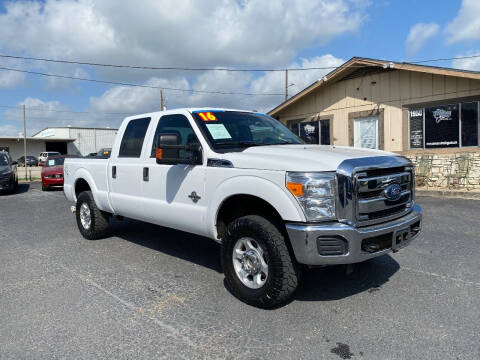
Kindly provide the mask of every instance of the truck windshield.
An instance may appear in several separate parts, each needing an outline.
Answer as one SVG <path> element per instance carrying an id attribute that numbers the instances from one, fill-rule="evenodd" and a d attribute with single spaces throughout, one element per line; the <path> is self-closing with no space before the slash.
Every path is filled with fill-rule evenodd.
<path id="1" fill-rule="evenodd" d="M 267 145 L 301 144 L 304 142 L 294 134 L 286 127 L 278 121 L 264 114 L 233 111 L 202 110 L 192 112 L 193 117 L 214 148 L 245 147 Z"/>

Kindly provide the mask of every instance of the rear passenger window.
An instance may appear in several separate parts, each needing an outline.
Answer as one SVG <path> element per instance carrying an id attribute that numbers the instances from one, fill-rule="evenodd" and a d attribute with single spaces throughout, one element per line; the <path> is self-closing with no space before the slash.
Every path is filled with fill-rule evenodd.
<path id="1" fill-rule="evenodd" d="M 147 130 L 151 119 L 149 118 L 143 118 L 141 119 L 135 119 L 130 121 L 127 126 L 124 133 L 120 147 L 119 157 L 140 157 L 143 144 L 145 136 Z"/>

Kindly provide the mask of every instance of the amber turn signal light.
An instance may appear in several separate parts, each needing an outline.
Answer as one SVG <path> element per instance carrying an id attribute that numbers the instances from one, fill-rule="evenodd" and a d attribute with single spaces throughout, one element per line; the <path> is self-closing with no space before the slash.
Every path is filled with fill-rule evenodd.
<path id="1" fill-rule="evenodd" d="M 161 148 L 157 148 L 156 151 L 156 159 L 162 159 L 163 157 L 163 150 Z"/>
<path id="2" fill-rule="evenodd" d="M 300 197 L 303 196 L 303 185 L 300 183 L 287 182 L 286 185 L 286 186 L 294 196 Z"/>

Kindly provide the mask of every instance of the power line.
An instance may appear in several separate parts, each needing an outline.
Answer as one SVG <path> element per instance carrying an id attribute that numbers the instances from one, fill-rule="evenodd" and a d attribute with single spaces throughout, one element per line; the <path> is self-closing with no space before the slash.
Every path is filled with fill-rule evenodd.
<path id="1" fill-rule="evenodd" d="M 104 112 L 82 111 L 62 110 L 50 109 L 46 109 L 35 107 L 26 107 L 26 110 L 44 112 L 51 112 L 66 113 L 87 114 L 92 114 L 113 115 L 129 115 L 133 113 L 133 112 Z M 0 105 L 0 108 L 8 108 L 21 110 L 22 109 L 22 105 L 15 106 L 7 105 Z"/>
<path id="2" fill-rule="evenodd" d="M 163 67 L 134 65 L 112 64 L 80 61 L 60 60 L 45 58 L 20 56 L 4 54 L 0 54 L 0 58 L 7 58 L 38 61 L 46 62 L 92 66 L 101 67 L 122 68 L 142 70 L 165 70 L 188 71 L 217 71 L 240 72 L 282 72 L 286 70 L 296 70 L 300 71 L 307 70 L 325 70 L 338 68 L 343 66 L 310 67 L 308 68 L 285 68 L 281 69 L 279 68 L 275 69 L 271 68 L 267 69 L 263 68 L 242 69 L 217 67 L 213 68 L 209 67 L 175 67 L 169 66 Z"/>
<path id="3" fill-rule="evenodd" d="M 165 70 L 188 71 L 218 71 L 241 72 L 281 72 L 286 70 L 295 71 L 323 70 L 336 69 L 344 67 L 343 65 L 337 66 L 309 67 L 301 68 L 262 68 L 240 69 L 224 67 L 226 68 L 219 67 L 215 68 L 207 67 L 181 67 L 167 66 L 163 67 L 120 64 L 112 64 L 93 62 L 69 60 L 59 60 L 47 58 L 21 56 L 5 54 L 0 54 L 0 58 L 6 58 L 37 61 L 57 63 L 92 66 L 101 67 L 122 68 L 142 70 Z M 433 62 L 457 60 L 475 58 L 479 58 L 480 54 L 478 55 L 463 56 L 446 58 L 438 58 L 408 62 L 406 63 L 417 64 Z M 362 64 L 357 66 L 347 66 L 350 67 L 364 67 Z"/>
<path id="4" fill-rule="evenodd" d="M 184 89 L 158 86 L 137 84 L 122 82 L 116 82 L 104 80 L 92 79 L 70 76 L 55 74 L 32 71 L 4 67 L 0 67 L 0 70 L 12 71 L 17 72 L 30 74 L 49 77 L 60 78 L 90 82 L 117 85 L 135 87 L 176 91 L 195 93 L 217 94 L 226 95 L 233 95 L 256 96 L 283 96 L 283 93 L 255 93 L 237 92 L 215 91 L 202 90 Z"/>

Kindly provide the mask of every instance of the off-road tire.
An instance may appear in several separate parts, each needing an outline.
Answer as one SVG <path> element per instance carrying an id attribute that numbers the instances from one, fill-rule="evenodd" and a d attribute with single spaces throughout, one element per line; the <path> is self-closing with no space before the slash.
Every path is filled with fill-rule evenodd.
<path id="1" fill-rule="evenodd" d="M 109 214 L 98 209 L 92 194 L 91 191 L 85 191 L 81 192 L 77 198 L 76 209 L 76 215 L 77 225 L 81 234 L 85 239 L 92 240 L 100 239 L 106 237 L 109 231 L 110 225 L 110 216 Z M 87 204 L 90 210 L 91 222 L 89 229 L 84 228 L 80 219 L 80 208 L 83 203 Z"/>
<path id="2" fill-rule="evenodd" d="M 226 234 L 222 242 L 221 255 L 222 264 L 227 284 L 235 297 L 246 303 L 261 308 L 271 308 L 284 302 L 290 298 L 298 286 L 299 280 L 299 268 L 290 254 L 284 237 L 279 229 L 269 221 L 260 216 L 254 215 L 248 215 L 236 219 L 228 225 Z M 268 267 L 268 277 L 266 282 L 260 289 L 252 289 L 246 286 L 241 282 L 234 269 L 233 262 L 233 251 L 236 241 L 243 237 L 249 237 L 254 239 L 264 250 L 266 260 Z"/>

